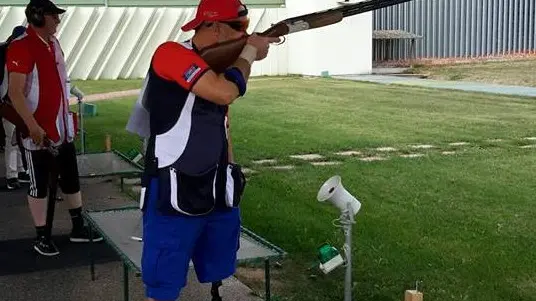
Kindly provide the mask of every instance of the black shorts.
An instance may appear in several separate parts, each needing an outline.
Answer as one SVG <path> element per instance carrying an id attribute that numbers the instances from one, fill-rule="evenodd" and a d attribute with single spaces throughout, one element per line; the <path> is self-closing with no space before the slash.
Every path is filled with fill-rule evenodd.
<path id="1" fill-rule="evenodd" d="M 80 191 L 80 186 L 79 177 L 75 147 L 73 143 L 67 143 L 59 147 L 59 152 L 57 157 L 53 157 L 51 153 L 47 150 L 25 150 L 25 154 L 28 167 L 28 173 L 30 177 L 30 185 L 28 195 L 35 198 L 46 198 L 48 189 L 49 175 L 54 166 L 59 174 L 59 185 L 63 193 L 68 194 L 73 194 Z"/>

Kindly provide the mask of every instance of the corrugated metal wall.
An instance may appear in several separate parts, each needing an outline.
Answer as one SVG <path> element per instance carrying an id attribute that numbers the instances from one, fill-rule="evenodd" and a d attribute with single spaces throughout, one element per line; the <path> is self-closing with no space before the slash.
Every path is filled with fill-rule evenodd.
<path id="1" fill-rule="evenodd" d="M 413 1 L 375 11 L 373 15 L 373 30 L 387 30 L 398 29 L 421 35 L 422 39 L 416 41 L 416 58 L 434 58 L 495 56 L 522 52 L 534 52 L 536 48 L 536 0 L 413 0 Z M 409 54 L 409 43 L 399 42 L 391 42 L 391 49 L 392 59 L 406 59 Z M 375 41 L 373 51 L 374 61 L 381 59 L 385 54 L 387 45 L 386 41 Z"/>

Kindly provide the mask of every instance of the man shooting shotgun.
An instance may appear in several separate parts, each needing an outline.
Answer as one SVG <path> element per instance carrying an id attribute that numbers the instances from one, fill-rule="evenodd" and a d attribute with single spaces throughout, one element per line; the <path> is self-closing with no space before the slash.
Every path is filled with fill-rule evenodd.
<path id="1" fill-rule="evenodd" d="M 142 276 L 148 300 L 176 300 L 186 283 L 189 261 L 193 261 L 199 281 L 203 283 L 214 283 L 213 294 L 214 300 L 220 300 L 217 288 L 221 281 L 234 274 L 240 235 L 240 214 L 239 205 L 245 183 L 240 167 L 234 164 L 229 134 L 228 109 L 231 104 L 246 93 L 251 65 L 267 56 L 270 43 L 279 42 L 279 38 L 254 35 L 244 38 L 244 45 L 231 63 L 218 72 L 213 71 L 199 55 L 199 51 L 211 45 L 245 36 L 249 21 L 247 8 L 238 0 L 200 0 L 195 19 L 182 27 L 183 31 L 196 31 L 191 39 L 180 43 L 168 41 L 158 46 L 151 60 L 140 102 L 129 121 L 128 129 L 148 139 L 140 205 L 143 212 L 143 231 Z M 149 118 L 141 123 L 136 121 L 140 116 Z M 138 114 L 137 110 L 145 110 L 149 114 Z M 142 124 L 139 128 L 130 127 Z"/>
<path id="2" fill-rule="evenodd" d="M 141 262 L 143 272 L 142 276 L 148 301 L 176 300 L 185 284 L 190 260 L 192 261 L 199 281 L 203 283 L 213 283 L 213 300 L 221 300 L 218 291 L 221 281 L 234 274 L 240 235 L 240 203 L 245 186 L 245 178 L 239 166 L 234 162 L 229 125 L 228 112 L 230 105 L 246 93 L 252 63 L 266 58 L 270 43 L 277 43 L 284 34 L 338 23 L 343 17 L 410 0 L 370 1 L 282 21 L 263 33 L 247 35 L 248 9 L 238 0 L 201 0 L 194 19 L 182 27 L 183 31 L 196 31 L 191 39 L 178 43 L 169 40 L 158 46 L 151 60 L 142 91 L 127 125 L 127 130 L 147 140 L 140 206 L 143 213 L 143 249 Z"/>
<path id="3" fill-rule="evenodd" d="M 361 2 L 352 4 L 345 4 L 340 7 L 325 10 L 286 19 L 277 23 L 258 35 L 264 37 L 278 38 L 296 32 L 318 28 L 338 23 L 347 17 L 411 1 L 412 0 L 366 0 Z M 233 40 L 216 44 L 206 48 L 200 51 L 200 55 L 209 66 L 217 72 L 222 72 L 236 60 L 246 44 L 248 36 L 244 36 Z"/>

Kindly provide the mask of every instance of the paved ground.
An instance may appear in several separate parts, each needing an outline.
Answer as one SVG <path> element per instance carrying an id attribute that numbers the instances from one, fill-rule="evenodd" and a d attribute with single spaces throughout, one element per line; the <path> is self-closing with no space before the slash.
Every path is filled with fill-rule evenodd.
<path id="1" fill-rule="evenodd" d="M 141 89 L 132 89 L 134 90 L 129 90 L 112 92 L 86 95 L 83 100 L 85 102 L 94 102 L 98 101 L 111 99 L 125 97 L 133 96 L 137 96 L 139 94 L 140 90 Z M 70 100 L 70 105 L 78 103 L 76 97 L 71 97 Z"/>
<path id="2" fill-rule="evenodd" d="M 96 244 L 94 251 L 96 255 L 96 280 L 91 282 L 90 275 L 87 244 L 69 244 L 67 236 L 70 229 L 70 218 L 63 202 L 58 202 L 53 233 L 61 252 L 60 256 L 49 258 L 38 256 L 31 250 L 31 242 L 35 234 L 25 198 L 25 189 L 14 192 L 0 191 L 0 300 L 21 301 L 33 300 L 50 301 L 123 300 L 122 280 L 123 270 L 120 260 L 110 247 L 103 243 Z M 130 200 L 121 194 L 116 182 L 111 179 L 83 180 L 82 185 L 86 207 L 90 209 L 103 209 L 135 204 Z M 260 299 L 252 295 L 250 289 L 232 277 L 225 282 L 221 289 L 224 300 L 243 301 L 259 301 Z M 190 273 L 188 285 L 179 300 L 200 301 L 210 301 L 210 285 L 199 284 L 194 273 Z M 143 300 L 143 287 L 139 277 L 130 272 L 130 300 Z M 3 154 L 0 154 L 0 177 L 5 175 Z M 0 186 L 4 188 L 4 178 L 0 178 Z"/>
<path id="3" fill-rule="evenodd" d="M 417 86 L 446 89 L 462 90 L 465 91 L 480 92 L 521 96 L 536 97 L 536 88 L 529 87 L 515 86 L 501 85 L 481 83 L 454 81 L 447 81 L 415 78 L 411 77 L 406 77 L 383 75 L 347 75 L 345 76 L 333 76 L 333 78 L 353 80 L 379 83 L 384 84 L 393 84 Z"/>

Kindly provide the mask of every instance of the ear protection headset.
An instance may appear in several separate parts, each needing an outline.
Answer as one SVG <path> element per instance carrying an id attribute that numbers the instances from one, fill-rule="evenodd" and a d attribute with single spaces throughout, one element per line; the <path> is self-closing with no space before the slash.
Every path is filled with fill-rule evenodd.
<path id="1" fill-rule="evenodd" d="M 26 9 L 25 13 L 28 21 L 31 24 L 37 27 L 42 27 L 46 24 L 45 23 L 43 8 L 39 8 L 31 5 L 29 5 Z"/>

